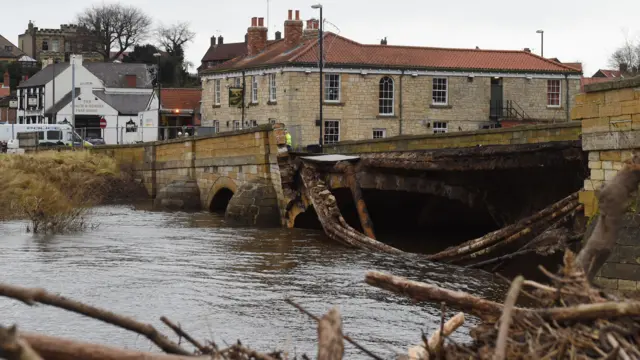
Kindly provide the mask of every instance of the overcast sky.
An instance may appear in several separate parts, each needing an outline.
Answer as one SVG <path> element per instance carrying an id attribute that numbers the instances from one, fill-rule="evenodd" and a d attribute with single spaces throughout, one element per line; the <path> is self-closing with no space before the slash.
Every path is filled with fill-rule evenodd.
<path id="1" fill-rule="evenodd" d="M 544 29 L 544 57 L 558 57 L 562 62 L 581 61 L 585 65 L 585 76 L 591 76 L 598 68 L 607 68 L 609 55 L 624 41 L 625 34 L 636 40 L 640 34 L 640 0 L 584 0 L 580 1 L 558 0 L 517 1 L 509 0 L 450 0 L 446 1 L 404 0 L 324 0 L 324 17 L 332 24 L 327 24 L 327 29 L 362 43 L 377 43 L 386 36 L 390 45 L 405 45 L 497 49 L 521 49 L 528 47 L 540 54 L 540 35 L 535 33 L 537 29 Z M 172 1 L 150 0 L 129 0 L 121 2 L 143 8 L 156 22 L 169 23 L 187 20 L 197 35 L 195 41 L 186 48 L 187 59 L 197 65 L 208 48 L 210 37 L 214 34 L 223 36 L 226 42 L 242 42 L 252 16 L 267 18 L 267 0 L 188 0 Z M 10 2 L 10 16 L 3 16 L 0 22 L 0 33 L 16 44 L 18 35 L 25 30 L 30 19 L 40 28 L 59 28 L 59 24 L 72 22 L 75 14 L 92 2 L 84 0 L 32 0 Z M 275 30 L 282 30 L 288 9 L 300 9 L 303 20 L 317 15 L 317 11 L 309 7 L 317 1 L 309 0 L 270 0 L 269 37 L 273 38 Z"/>

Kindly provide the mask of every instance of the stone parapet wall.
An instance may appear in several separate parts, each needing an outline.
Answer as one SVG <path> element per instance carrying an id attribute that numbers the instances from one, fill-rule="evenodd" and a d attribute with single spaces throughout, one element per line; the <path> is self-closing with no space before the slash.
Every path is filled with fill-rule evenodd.
<path id="1" fill-rule="evenodd" d="M 391 138 L 360 141 L 343 142 L 333 145 L 325 146 L 324 151 L 328 153 L 342 153 L 340 154 L 397 151 L 425 150 L 432 149 L 457 148 L 481 146 L 529 144 L 579 140 L 581 127 L 579 122 L 571 122 L 558 124 L 527 126 L 523 126 L 508 128 L 426 135 L 402 136 Z"/>
<path id="2" fill-rule="evenodd" d="M 598 212 L 597 191 L 614 178 L 625 165 L 640 149 L 640 77 L 628 79 L 587 85 L 584 93 L 577 96 L 576 105 L 572 112 L 572 119 L 581 121 L 583 150 L 588 151 L 590 177 L 585 180 L 583 189 L 580 194 L 580 201 L 584 206 L 585 215 L 596 220 Z M 640 291 L 640 219 L 630 212 L 625 218 L 612 254 L 594 281 L 604 287 L 625 292 Z"/>

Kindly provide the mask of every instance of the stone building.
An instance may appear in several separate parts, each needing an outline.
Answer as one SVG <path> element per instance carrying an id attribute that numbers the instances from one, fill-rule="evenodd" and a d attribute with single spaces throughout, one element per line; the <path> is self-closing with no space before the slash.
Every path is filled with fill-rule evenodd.
<path id="1" fill-rule="evenodd" d="M 201 72 L 203 122 L 213 122 L 222 132 L 270 122 L 285 123 L 292 135 L 295 147 L 318 143 L 322 124 L 322 143 L 426 133 L 473 130 L 497 125 L 502 119 L 531 120 L 542 122 L 567 122 L 574 97 L 579 92 L 581 72 L 574 68 L 537 56 L 528 51 L 432 48 L 387 45 L 385 40 L 379 45 L 364 45 L 330 32 L 324 34 L 325 69 L 323 99 L 323 122 L 319 121 L 318 21 L 309 19 L 305 30 L 298 11 L 290 12 L 284 26 L 284 38 L 269 42 L 263 19 L 253 18 L 248 30 L 247 53 Z M 237 88 L 244 88 L 241 104 L 229 106 L 229 93 L 238 93 Z"/>
<path id="2" fill-rule="evenodd" d="M 73 24 L 61 24 L 59 29 L 36 28 L 33 23 L 29 22 L 28 26 L 24 33 L 18 36 L 19 47 L 25 54 L 38 61 L 46 60 L 62 62 L 70 62 L 70 54 L 79 54 L 83 56 L 84 61 L 102 61 L 103 59 L 100 54 L 92 50 L 94 46 L 91 35 L 83 28 Z"/>

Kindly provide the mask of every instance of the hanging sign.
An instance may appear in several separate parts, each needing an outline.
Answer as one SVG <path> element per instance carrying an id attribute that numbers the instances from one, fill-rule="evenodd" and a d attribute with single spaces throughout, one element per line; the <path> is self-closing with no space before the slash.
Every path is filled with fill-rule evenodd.
<path id="1" fill-rule="evenodd" d="M 239 87 L 230 87 L 229 90 L 229 107 L 242 107 L 243 93 L 243 88 Z"/>
<path id="2" fill-rule="evenodd" d="M 137 125 L 133 120 L 129 120 L 129 121 L 125 123 L 126 132 L 128 133 L 133 132 L 137 132 Z"/>

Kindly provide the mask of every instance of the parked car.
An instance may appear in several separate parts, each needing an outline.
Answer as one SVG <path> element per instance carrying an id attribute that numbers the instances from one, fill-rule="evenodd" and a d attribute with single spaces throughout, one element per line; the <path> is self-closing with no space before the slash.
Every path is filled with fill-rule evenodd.
<path id="1" fill-rule="evenodd" d="M 84 140 L 94 145 L 104 145 L 105 143 L 105 141 L 101 138 L 87 138 Z"/>

